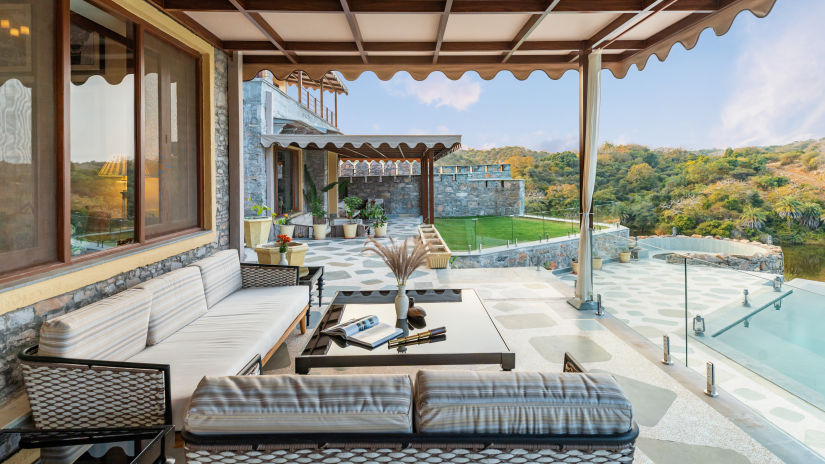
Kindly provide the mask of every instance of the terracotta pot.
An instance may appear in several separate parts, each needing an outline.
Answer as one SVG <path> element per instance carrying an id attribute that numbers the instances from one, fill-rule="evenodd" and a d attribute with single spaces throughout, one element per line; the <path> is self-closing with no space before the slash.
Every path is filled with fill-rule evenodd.
<path id="1" fill-rule="evenodd" d="M 374 233 L 375 237 L 379 238 L 386 237 L 387 235 L 387 224 L 385 223 L 384 225 L 380 226 L 374 228 Z"/>
<path id="2" fill-rule="evenodd" d="M 292 238 L 293 236 L 295 225 L 290 224 L 288 225 L 283 224 L 285 225 L 280 225 L 279 235 L 280 234 L 286 235 Z"/>
<path id="3" fill-rule="evenodd" d="M 257 217 L 253 218 L 244 218 L 244 233 L 246 246 L 253 249 L 261 244 L 266 243 L 269 239 L 269 235 L 271 230 L 272 222 L 271 218 L 265 217 Z"/>
<path id="4" fill-rule="evenodd" d="M 358 224 L 354 223 L 346 223 L 348 224 L 343 224 L 343 226 L 344 238 L 348 239 L 352 239 L 356 237 L 357 230 Z"/>
<path id="5" fill-rule="evenodd" d="M 327 232 L 327 224 L 315 224 L 311 227 L 313 227 L 313 236 L 315 240 L 322 240 L 326 238 Z"/>
<path id="6" fill-rule="evenodd" d="M 619 252 L 619 259 L 620 263 L 630 263 L 631 254 L 628 250 L 628 252 Z"/>

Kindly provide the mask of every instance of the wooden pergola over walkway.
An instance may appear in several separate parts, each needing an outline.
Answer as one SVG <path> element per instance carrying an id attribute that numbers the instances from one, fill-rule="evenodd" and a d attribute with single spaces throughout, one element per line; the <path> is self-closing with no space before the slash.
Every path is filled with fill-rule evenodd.
<path id="1" fill-rule="evenodd" d="M 261 140 L 262 145 L 267 148 L 274 146 L 322 150 L 337 153 L 339 159 L 358 161 L 421 161 L 420 187 L 420 207 L 424 223 L 434 223 L 434 162 L 451 152 L 461 147 L 461 135 L 354 135 L 332 134 L 279 134 L 277 135 L 262 135 Z"/>
<path id="2" fill-rule="evenodd" d="M 541 71 L 556 80 L 569 70 L 579 70 L 581 230 L 579 252 L 580 273 L 576 289 L 577 307 L 593 307 L 590 231 L 592 196 L 595 182 L 601 69 L 608 69 L 616 78 L 623 78 L 634 64 L 641 71 L 653 54 L 663 62 L 676 42 L 692 49 L 703 30 L 711 27 L 718 36 L 727 32 L 738 14 L 746 10 L 761 18 L 768 14 L 777 0 L 277 0 L 149 0 L 220 48 L 234 53 L 233 65 L 238 75 L 251 76 L 265 68 L 282 80 L 297 70 L 316 80 L 334 70 L 351 80 L 370 70 L 383 81 L 404 70 L 419 80 L 438 70 L 454 80 L 473 70 L 486 80 L 505 70 L 521 80 L 535 71 Z"/>

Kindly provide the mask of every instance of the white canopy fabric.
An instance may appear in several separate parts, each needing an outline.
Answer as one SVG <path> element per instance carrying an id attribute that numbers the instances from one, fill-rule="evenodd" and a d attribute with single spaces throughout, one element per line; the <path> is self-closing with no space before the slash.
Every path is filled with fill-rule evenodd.
<path id="1" fill-rule="evenodd" d="M 591 233 L 590 224 L 591 208 L 596 176 L 600 106 L 600 100 L 601 52 L 593 52 L 588 57 L 587 77 L 581 76 L 580 82 L 582 86 L 586 83 L 586 88 L 580 89 L 580 95 L 584 96 L 586 104 L 583 132 L 585 136 L 584 159 L 582 175 L 582 186 L 580 190 L 581 212 L 580 222 L 579 267 L 579 273 L 576 283 L 575 297 L 581 302 L 592 300 L 593 291 Z"/>
<path id="2" fill-rule="evenodd" d="M 291 146 L 301 148 L 326 150 L 338 153 L 344 158 L 356 159 L 418 159 L 430 153 L 437 159 L 459 148 L 461 143 L 461 135 L 354 135 L 332 134 L 278 134 L 261 136 L 261 142 L 264 147 L 275 145 L 283 147 Z"/>

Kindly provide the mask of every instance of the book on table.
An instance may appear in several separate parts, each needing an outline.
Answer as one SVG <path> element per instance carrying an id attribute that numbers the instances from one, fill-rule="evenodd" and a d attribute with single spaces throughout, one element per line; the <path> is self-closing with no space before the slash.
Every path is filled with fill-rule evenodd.
<path id="1" fill-rule="evenodd" d="M 337 324 L 322 331 L 325 334 L 340 337 L 349 342 L 372 348 L 379 346 L 386 342 L 399 336 L 403 333 L 402 329 L 380 322 L 377 316 L 373 315 L 369 315 Z"/>

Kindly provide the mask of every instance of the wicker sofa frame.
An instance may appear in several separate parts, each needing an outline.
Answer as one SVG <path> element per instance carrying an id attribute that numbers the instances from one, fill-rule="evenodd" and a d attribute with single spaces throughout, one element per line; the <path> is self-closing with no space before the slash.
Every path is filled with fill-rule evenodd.
<path id="1" fill-rule="evenodd" d="M 475 462 L 498 463 L 551 462 L 604 463 L 631 463 L 634 457 L 635 443 L 639 433 L 638 425 L 634 422 L 632 428 L 625 433 L 610 435 L 536 435 L 417 433 L 404 434 L 362 433 L 212 435 L 196 435 L 183 430 L 181 435 L 185 443 L 188 463 L 213 464 L 236 464 L 240 462 L 281 463 L 300 462 L 334 462 L 342 464 L 372 462 L 423 462 L 460 463 Z M 565 353 L 563 372 L 587 372 L 569 353 Z"/>
<path id="2" fill-rule="evenodd" d="M 25 349 L 18 355 L 35 425 L 39 429 L 71 429 L 145 427 L 172 424 L 170 365 L 54 357 L 38 355 L 38 344 Z M 241 264 L 242 288 L 285 286 L 299 286 L 299 266 Z M 262 366 L 284 341 L 287 336 L 299 323 L 304 333 L 309 308 L 308 304 L 264 359 L 257 355 L 251 359 L 237 375 L 259 375 L 263 370 Z"/>

